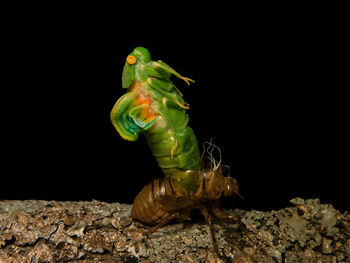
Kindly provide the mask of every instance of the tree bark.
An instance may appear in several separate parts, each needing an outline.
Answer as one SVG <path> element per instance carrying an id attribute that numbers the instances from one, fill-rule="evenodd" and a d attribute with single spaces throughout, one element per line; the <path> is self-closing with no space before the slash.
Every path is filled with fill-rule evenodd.
<path id="1" fill-rule="evenodd" d="M 342 213 L 328 204 L 320 204 L 319 199 L 307 199 L 296 198 L 290 201 L 294 205 L 277 211 L 246 211 L 240 210 L 228 211 L 241 218 L 242 224 L 231 225 L 218 221 L 214 221 L 214 228 L 219 250 L 222 255 L 220 259 L 213 253 L 208 227 L 202 219 L 192 222 L 170 224 L 145 237 L 147 229 L 140 224 L 131 220 L 130 215 L 131 205 L 101 202 L 94 200 L 90 202 L 67 202 L 32 200 L 19 201 L 15 200 L 0 200 L 0 262 L 134 262 L 350 262 L 350 216 L 348 212 Z"/>

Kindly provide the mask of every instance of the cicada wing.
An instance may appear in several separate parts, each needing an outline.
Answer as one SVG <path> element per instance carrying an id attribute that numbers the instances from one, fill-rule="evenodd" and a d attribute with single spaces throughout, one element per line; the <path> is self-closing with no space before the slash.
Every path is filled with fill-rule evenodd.
<path id="1" fill-rule="evenodd" d="M 150 128 L 153 123 L 155 119 L 155 115 L 151 114 L 149 110 L 149 104 L 144 104 L 138 105 L 135 103 L 136 93 L 130 92 L 124 95 L 118 100 L 113 108 L 110 116 L 113 125 L 123 139 L 131 141 L 136 141 L 140 133 L 144 130 Z"/>
<path id="2" fill-rule="evenodd" d="M 129 116 L 140 129 L 146 130 L 151 127 L 155 119 L 155 115 L 151 113 L 150 113 L 148 104 L 144 104 L 136 106 L 129 111 Z"/>
<path id="3" fill-rule="evenodd" d="M 117 101 L 112 110 L 110 116 L 113 125 L 123 139 L 131 141 L 136 141 L 140 132 L 140 128 L 133 122 L 132 118 L 130 118 L 129 113 L 130 109 L 134 107 L 134 103 L 133 102 L 135 98 L 135 94 L 131 92 L 125 94 Z"/>

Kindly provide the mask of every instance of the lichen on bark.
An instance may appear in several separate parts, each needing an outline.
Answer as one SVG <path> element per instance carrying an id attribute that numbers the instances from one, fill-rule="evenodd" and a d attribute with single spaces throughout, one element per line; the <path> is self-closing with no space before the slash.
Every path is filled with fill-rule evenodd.
<path id="1" fill-rule="evenodd" d="M 208 227 L 202 219 L 193 223 L 174 223 L 168 225 L 145 237 L 146 228 L 130 219 L 131 205 L 101 202 L 94 200 L 90 202 L 67 202 L 32 200 L 0 200 L 0 262 L 143 262 L 350 262 L 350 216 L 348 212 L 341 213 L 330 204 L 321 204 L 318 199 L 307 199 L 296 198 L 291 201 L 292 206 L 276 211 L 246 211 L 237 209 L 230 212 L 240 217 L 242 223 L 232 225 L 218 221 L 213 225 L 222 258 L 218 258 L 213 252 Z"/>

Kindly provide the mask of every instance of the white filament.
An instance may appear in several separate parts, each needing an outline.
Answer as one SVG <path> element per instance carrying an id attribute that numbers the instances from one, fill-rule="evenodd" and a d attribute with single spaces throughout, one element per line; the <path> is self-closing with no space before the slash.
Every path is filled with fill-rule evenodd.
<path id="1" fill-rule="evenodd" d="M 203 160 L 204 156 L 209 159 L 210 163 L 210 170 L 212 170 L 216 171 L 220 166 L 222 160 L 221 151 L 218 146 L 217 146 L 213 143 L 213 139 L 212 138 L 209 142 L 207 141 L 203 143 L 203 150 L 201 158 L 201 163 L 203 163 Z M 219 161 L 217 161 L 214 157 L 214 153 L 213 155 L 214 150 L 217 150 L 219 157 Z M 204 155 L 207 154 L 206 156 Z"/>

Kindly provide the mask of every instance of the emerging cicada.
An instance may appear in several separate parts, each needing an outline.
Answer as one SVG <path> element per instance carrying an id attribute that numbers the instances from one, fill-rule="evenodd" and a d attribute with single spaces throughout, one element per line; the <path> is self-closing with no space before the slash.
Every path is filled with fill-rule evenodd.
<path id="1" fill-rule="evenodd" d="M 189 104 L 185 102 L 181 93 L 169 78 L 173 75 L 183 80 L 189 85 L 193 80 L 182 76 L 162 61 L 152 61 L 149 51 L 142 47 L 137 47 L 127 58 L 123 71 L 122 80 L 122 87 L 127 89 L 127 93 L 118 100 L 111 113 L 111 119 L 112 123 L 122 138 L 132 141 L 136 141 L 140 133 L 144 134 L 150 148 L 165 176 L 155 180 L 145 186 L 135 198 L 132 211 L 132 218 L 153 226 L 152 231 L 166 224 L 172 219 L 185 220 L 189 218 L 191 209 L 199 209 L 208 222 L 215 252 L 219 255 L 212 227 L 211 211 L 216 217 L 235 224 L 238 220 L 234 215 L 226 213 L 219 208 L 219 201 L 222 196 L 230 196 L 235 193 L 239 195 L 239 189 L 237 181 L 226 172 L 225 166 L 220 165 L 221 161 L 217 163 L 211 155 L 212 150 L 208 151 L 211 162 L 211 167 L 206 169 L 201 168 L 201 157 L 197 141 L 193 131 L 188 125 L 189 118 L 186 112 L 189 108 Z M 216 147 L 211 143 L 209 147 Z"/>

